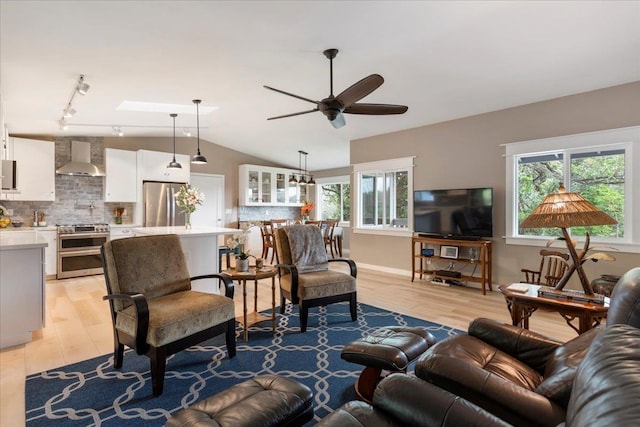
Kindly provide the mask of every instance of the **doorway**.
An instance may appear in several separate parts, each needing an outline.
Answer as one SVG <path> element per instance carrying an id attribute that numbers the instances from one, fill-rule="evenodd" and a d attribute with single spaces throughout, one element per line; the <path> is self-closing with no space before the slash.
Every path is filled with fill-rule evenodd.
<path id="1" fill-rule="evenodd" d="M 225 198 L 224 189 L 224 175 L 206 174 L 194 173 L 190 175 L 190 186 L 197 188 L 204 194 L 205 199 L 202 205 L 197 207 L 195 211 L 191 216 L 191 221 L 193 226 L 224 227 L 224 202 Z"/>

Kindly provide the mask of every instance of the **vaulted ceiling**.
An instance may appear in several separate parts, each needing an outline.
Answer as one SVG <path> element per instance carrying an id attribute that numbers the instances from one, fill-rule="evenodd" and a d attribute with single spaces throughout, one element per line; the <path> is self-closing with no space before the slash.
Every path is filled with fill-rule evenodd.
<path id="1" fill-rule="evenodd" d="M 120 111 L 116 109 L 124 100 L 190 105 L 194 98 L 203 99 L 202 106 L 216 106 L 220 109 L 200 117 L 201 139 L 292 167 L 297 166 L 299 149 L 309 152 L 310 171 L 349 165 L 349 140 L 415 127 L 640 80 L 640 1 L 277 1 L 2 1 L 0 8 L 0 85 L 5 121 L 11 133 L 112 136 L 112 126 L 120 126 L 127 136 L 171 136 L 173 125 L 168 113 Z M 319 101 L 329 95 L 329 63 L 322 53 L 327 47 L 341 50 L 334 62 L 334 89 L 335 95 L 367 75 L 379 73 L 386 82 L 362 102 L 404 104 L 410 107 L 404 115 L 377 116 L 345 115 L 347 126 L 335 130 L 320 112 L 267 122 L 268 117 L 312 109 L 313 104 L 264 89 L 263 84 Z M 74 98 L 75 117 L 68 119 L 69 130 L 60 130 L 57 125 L 79 75 L 83 73 L 91 87 L 86 96 Z M 177 128 L 195 127 L 195 106 L 190 114 L 178 115 Z"/>

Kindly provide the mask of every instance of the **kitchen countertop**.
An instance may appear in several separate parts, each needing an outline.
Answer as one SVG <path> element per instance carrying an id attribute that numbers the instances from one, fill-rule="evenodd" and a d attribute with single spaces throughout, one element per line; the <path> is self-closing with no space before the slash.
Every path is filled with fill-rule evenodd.
<path id="1" fill-rule="evenodd" d="M 219 227 L 206 227 L 201 226 L 199 227 L 195 226 L 191 229 L 187 229 L 183 226 L 164 226 L 162 227 L 143 227 L 133 228 L 133 232 L 137 234 L 153 235 L 160 234 L 176 234 L 182 237 L 192 237 L 212 235 L 224 235 L 237 233 L 241 230 L 236 229 Z"/>
<path id="2" fill-rule="evenodd" d="M 27 226 L 17 227 L 9 226 L 4 228 L 0 228 L 0 234 L 4 232 L 27 231 L 56 231 L 57 229 L 55 225 L 50 225 L 52 226 L 38 227 Z"/>
<path id="3" fill-rule="evenodd" d="M 0 232 L 0 251 L 9 250 L 25 249 L 47 247 L 48 245 L 42 235 L 34 232 L 24 232 L 20 233 L 14 232 Z M 22 230 L 25 231 L 34 231 L 32 230 Z"/>

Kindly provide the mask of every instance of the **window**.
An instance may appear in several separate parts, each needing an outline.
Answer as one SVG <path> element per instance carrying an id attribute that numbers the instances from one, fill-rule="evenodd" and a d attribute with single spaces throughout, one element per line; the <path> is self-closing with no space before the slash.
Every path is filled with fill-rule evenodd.
<path id="1" fill-rule="evenodd" d="M 639 183 L 634 182 L 632 165 L 639 165 L 640 127 L 627 128 L 511 144 L 507 144 L 507 243 L 522 244 L 517 239 L 558 237 L 562 232 L 558 229 L 524 229 L 519 225 L 547 195 L 558 191 L 559 184 L 563 184 L 569 192 L 576 192 L 618 221 L 615 225 L 569 228 L 569 233 L 577 238 L 583 237 L 588 233 L 593 240 L 621 245 L 618 249 L 628 249 L 632 252 L 640 251 L 640 228 L 633 229 L 631 218 L 640 214 Z"/>
<path id="2" fill-rule="evenodd" d="M 408 220 L 411 216 L 412 205 L 412 198 L 408 196 L 413 194 L 412 184 L 413 180 L 413 157 L 361 164 L 354 166 L 356 191 L 354 201 L 356 205 L 356 218 L 357 224 L 353 232 L 365 232 L 403 235 L 409 233 Z"/>
<path id="3" fill-rule="evenodd" d="M 343 177 L 317 179 L 317 191 L 318 197 L 317 203 L 319 207 L 318 211 L 321 216 L 319 219 L 337 219 L 344 224 L 350 222 L 350 191 L 349 176 Z"/>

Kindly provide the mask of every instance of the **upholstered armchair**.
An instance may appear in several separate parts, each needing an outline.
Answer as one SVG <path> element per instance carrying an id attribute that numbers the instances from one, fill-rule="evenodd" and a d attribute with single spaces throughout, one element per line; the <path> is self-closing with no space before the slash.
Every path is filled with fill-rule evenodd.
<path id="1" fill-rule="evenodd" d="M 306 332 L 309 308 L 345 301 L 349 302 L 352 322 L 356 320 L 357 316 L 356 280 L 357 272 L 356 264 L 352 260 L 340 258 L 328 259 L 325 247 L 324 237 L 320 228 L 313 225 L 295 225 L 274 229 L 281 295 L 280 311 L 284 313 L 286 299 L 299 306 L 301 332 Z M 345 263 L 349 266 L 350 274 L 329 269 L 330 262 L 340 262 Z"/>
<path id="2" fill-rule="evenodd" d="M 429 348 L 416 362 L 415 373 L 419 377 L 468 400 L 510 423 L 519 426 L 555 426 L 564 421 L 577 370 L 592 342 L 605 327 L 597 327 L 565 343 L 554 340 L 528 330 L 486 319 L 476 319 L 469 325 L 468 333 L 448 338 Z M 613 290 L 606 323 L 607 328 L 621 323 L 640 329 L 640 268 L 634 268 L 623 276 Z"/>
<path id="3" fill-rule="evenodd" d="M 167 356 L 218 335 L 225 334 L 228 355 L 233 358 L 236 354 L 235 331 L 235 315 L 233 297 L 233 282 L 227 275 L 221 274 L 204 275 L 190 278 L 180 239 L 177 235 L 155 235 L 114 240 L 104 244 L 101 251 L 107 290 L 107 295 L 103 298 L 109 301 L 114 332 L 114 368 L 122 368 L 124 345 L 134 349 L 138 355 L 145 355 L 150 358 L 153 396 L 162 395 Z M 224 286 L 224 295 L 204 293 L 191 290 L 191 280 L 215 279 Z"/>

